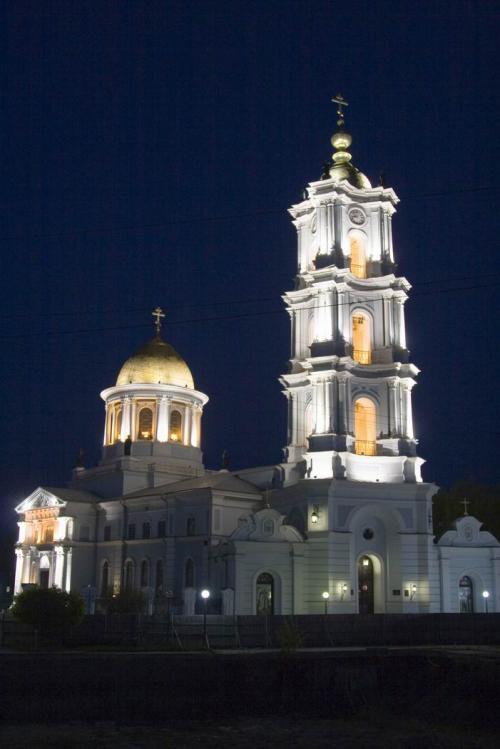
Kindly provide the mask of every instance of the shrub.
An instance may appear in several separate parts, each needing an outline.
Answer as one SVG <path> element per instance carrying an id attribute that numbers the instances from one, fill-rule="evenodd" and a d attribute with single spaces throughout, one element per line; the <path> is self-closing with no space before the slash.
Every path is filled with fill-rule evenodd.
<path id="1" fill-rule="evenodd" d="M 146 601 L 144 594 L 138 590 L 124 590 L 109 599 L 107 605 L 107 613 L 112 614 L 139 614 L 144 612 Z"/>
<path id="2" fill-rule="evenodd" d="M 46 589 L 36 587 L 22 591 L 16 596 L 12 609 L 13 616 L 20 621 L 33 627 L 43 633 L 78 624 L 82 619 L 84 612 L 84 603 L 82 597 L 76 593 L 63 591 L 54 587 Z"/>
<path id="3" fill-rule="evenodd" d="M 286 654 L 294 651 L 301 645 L 302 641 L 301 633 L 293 620 L 287 618 L 279 628 L 277 632 L 277 638 L 281 651 Z"/>

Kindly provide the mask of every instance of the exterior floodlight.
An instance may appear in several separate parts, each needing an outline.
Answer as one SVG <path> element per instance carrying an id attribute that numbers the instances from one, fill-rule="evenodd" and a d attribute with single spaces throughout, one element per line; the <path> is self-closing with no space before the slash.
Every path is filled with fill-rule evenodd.
<path id="1" fill-rule="evenodd" d="M 313 505 L 313 510 L 311 516 L 311 521 L 313 524 L 317 524 L 319 519 L 319 509 L 317 505 Z"/>
<path id="2" fill-rule="evenodd" d="M 482 594 L 484 601 L 485 609 L 485 613 L 488 613 L 488 601 L 490 594 L 488 590 L 484 590 L 482 593 Z"/>
<path id="3" fill-rule="evenodd" d="M 328 600 L 330 596 L 329 592 L 328 591 L 324 591 L 322 594 L 322 597 L 324 601 L 324 610 L 325 616 L 328 612 Z"/>
<path id="4" fill-rule="evenodd" d="M 489 595 L 489 591 L 485 590 L 482 593 L 483 598 L 488 599 L 490 594 Z"/>
<path id="5" fill-rule="evenodd" d="M 203 589 L 201 592 L 201 597 L 205 600 L 209 598 L 210 596 L 210 591 L 207 589 Z"/>

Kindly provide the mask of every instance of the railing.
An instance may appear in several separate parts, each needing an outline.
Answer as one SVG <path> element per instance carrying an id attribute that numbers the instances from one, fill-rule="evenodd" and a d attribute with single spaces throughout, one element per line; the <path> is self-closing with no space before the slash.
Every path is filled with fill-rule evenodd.
<path id="1" fill-rule="evenodd" d="M 355 443 L 355 453 L 359 455 L 371 456 L 375 456 L 377 453 L 377 445 L 376 441 L 356 440 Z"/>
<path id="2" fill-rule="evenodd" d="M 361 364 L 371 364 L 372 358 L 370 350 L 366 351 L 361 350 L 357 349 L 353 349 L 353 359 Z"/>

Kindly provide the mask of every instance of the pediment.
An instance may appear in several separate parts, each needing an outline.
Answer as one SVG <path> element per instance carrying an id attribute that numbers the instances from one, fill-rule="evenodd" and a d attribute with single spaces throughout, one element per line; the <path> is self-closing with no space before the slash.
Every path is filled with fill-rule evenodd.
<path id="1" fill-rule="evenodd" d="M 496 546 L 500 545 L 497 539 L 491 533 L 481 530 L 482 523 L 474 517 L 470 515 L 466 515 L 461 517 L 454 521 L 452 530 L 445 532 L 438 542 L 438 546 L 456 546 L 467 547 Z"/>
<path id="2" fill-rule="evenodd" d="M 24 513 L 30 510 L 37 509 L 65 507 L 66 503 L 55 495 L 42 487 L 38 487 L 35 491 L 19 504 L 15 509 L 17 513 Z"/>
<path id="3" fill-rule="evenodd" d="M 284 524 L 285 516 L 270 508 L 265 508 L 242 517 L 239 522 L 238 527 L 231 536 L 232 540 L 270 542 L 302 542 L 303 540 L 300 534 L 295 527 Z"/>

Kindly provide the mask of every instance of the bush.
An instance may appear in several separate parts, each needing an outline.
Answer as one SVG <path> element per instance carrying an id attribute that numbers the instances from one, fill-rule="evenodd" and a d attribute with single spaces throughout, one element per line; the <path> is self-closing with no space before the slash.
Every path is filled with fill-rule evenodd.
<path id="1" fill-rule="evenodd" d="M 286 654 L 290 653 L 299 648 L 302 642 L 302 637 L 300 632 L 294 621 L 287 618 L 279 628 L 277 632 L 277 638 L 281 651 Z"/>
<path id="2" fill-rule="evenodd" d="M 77 593 L 63 591 L 54 587 L 46 589 L 35 587 L 23 591 L 16 596 L 12 610 L 14 617 L 24 623 L 32 626 L 42 633 L 57 630 L 61 630 L 68 626 L 75 625 L 79 623 L 83 617 L 84 611 L 84 601 Z"/>
<path id="3" fill-rule="evenodd" d="M 144 594 L 138 590 L 125 590 L 110 598 L 107 603 L 107 614 L 139 614 L 144 612 L 146 601 Z"/>

